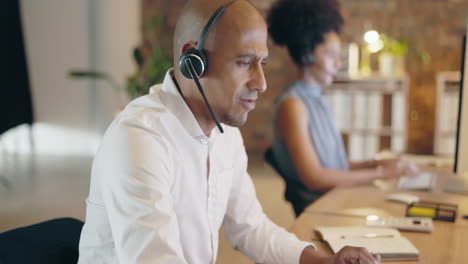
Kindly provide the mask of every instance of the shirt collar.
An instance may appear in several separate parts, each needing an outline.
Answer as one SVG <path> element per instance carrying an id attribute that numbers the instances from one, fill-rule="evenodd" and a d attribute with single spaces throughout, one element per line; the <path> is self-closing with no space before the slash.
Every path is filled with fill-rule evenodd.
<path id="1" fill-rule="evenodd" d="M 213 140 L 219 132 L 216 127 L 212 130 L 209 138 L 205 135 L 194 115 L 184 100 L 182 96 L 176 86 L 173 79 L 173 67 L 167 71 L 163 82 L 161 86 L 160 93 L 160 97 L 162 101 L 171 113 L 175 115 L 185 129 L 192 137 L 196 139 L 202 143 L 207 143 L 211 140 Z"/>

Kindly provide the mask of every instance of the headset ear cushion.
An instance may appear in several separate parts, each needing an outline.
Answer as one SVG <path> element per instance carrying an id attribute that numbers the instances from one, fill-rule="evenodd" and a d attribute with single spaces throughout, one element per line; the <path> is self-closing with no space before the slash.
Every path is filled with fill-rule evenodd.
<path id="1" fill-rule="evenodd" d="M 307 54 L 302 57 L 302 64 L 305 65 L 309 65 L 314 63 L 315 62 L 315 58 L 314 55 L 310 54 Z"/>
<path id="2" fill-rule="evenodd" d="M 187 64 L 189 65 L 193 65 L 193 67 L 197 76 L 197 78 L 201 77 L 205 71 L 207 66 L 206 59 L 202 52 L 194 48 L 193 48 L 184 52 L 181 56 L 179 60 L 179 67 L 181 72 L 184 76 L 185 77 L 189 79 L 193 79 L 188 68 L 187 69 Z"/>

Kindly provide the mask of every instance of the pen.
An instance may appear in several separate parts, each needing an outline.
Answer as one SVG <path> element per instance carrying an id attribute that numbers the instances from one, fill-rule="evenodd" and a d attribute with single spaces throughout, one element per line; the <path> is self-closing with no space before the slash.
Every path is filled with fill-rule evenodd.
<path id="1" fill-rule="evenodd" d="M 395 236 L 391 234 L 381 234 L 369 233 L 367 234 L 360 235 L 354 236 L 344 236 L 344 235 L 339 238 L 343 239 L 352 237 L 361 238 L 390 238 Z"/>

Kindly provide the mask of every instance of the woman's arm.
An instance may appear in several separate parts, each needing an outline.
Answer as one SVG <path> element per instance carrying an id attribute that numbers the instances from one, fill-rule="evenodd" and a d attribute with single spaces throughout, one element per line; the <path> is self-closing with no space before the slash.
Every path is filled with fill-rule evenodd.
<path id="1" fill-rule="evenodd" d="M 349 164 L 350 170 L 354 170 L 370 168 L 376 168 L 379 164 L 378 160 L 374 159 L 369 159 L 371 160 L 359 161 L 350 161 Z"/>
<path id="2" fill-rule="evenodd" d="M 276 128 L 280 139 L 284 142 L 299 176 L 306 187 L 312 190 L 326 191 L 337 186 L 349 186 L 369 182 L 375 179 L 382 178 L 400 176 L 406 168 L 404 165 L 400 168 L 394 165 L 396 164 L 385 166 L 379 166 L 372 168 L 367 168 L 348 171 L 324 168 L 321 165 L 314 147 L 311 141 L 308 129 L 308 120 L 307 113 L 303 104 L 299 99 L 290 98 L 283 101 L 279 107 Z"/>

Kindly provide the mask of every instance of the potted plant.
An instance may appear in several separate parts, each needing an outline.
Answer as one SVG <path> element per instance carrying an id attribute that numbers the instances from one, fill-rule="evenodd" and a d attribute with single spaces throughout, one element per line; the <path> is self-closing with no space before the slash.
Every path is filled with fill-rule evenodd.
<path id="1" fill-rule="evenodd" d="M 87 78 L 103 80 L 110 84 L 118 93 L 125 91 L 132 99 L 148 93 L 150 87 L 155 84 L 160 83 L 163 81 L 166 71 L 172 67 L 172 62 L 166 54 L 162 46 L 157 43 L 150 43 L 149 53 L 147 52 L 146 60 L 142 47 L 136 47 L 133 51 L 133 59 L 137 66 L 137 71 L 133 74 L 127 77 L 127 81 L 125 87 L 116 82 L 114 78 L 108 73 L 104 72 L 85 70 L 71 70 L 69 73 L 69 77 L 74 78 Z M 145 26 L 144 30 L 147 31 L 158 32 L 165 19 L 161 16 L 153 16 L 149 23 Z"/>
<path id="2" fill-rule="evenodd" d="M 422 63 L 427 63 L 430 61 L 430 57 L 428 53 L 421 49 L 411 47 L 410 42 L 406 39 L 399 39 L 393 38 L 385 34 L 380 34 L 380 38 L 383 43 L 383 47 L 379 53 L 379 68 L 380 74 L 388 76 L 402 76 L 405 72 L 405 56 L 408 54 L 409 50 L 414 50 L 414 54 L 418 56 Z"/>
<path id="3" fill-rule="evenodd" d="M 401 39 L 397 39 L 390 37 L 385 34 L 380 34 L 380 37 L 383 43 L 383 47 L 379 54 L 379 70 L 381 75 L 388 76 L 402 76 L 405 72 L 404 58 L 408 51 L 409 46 L 408 41 Z"/>

